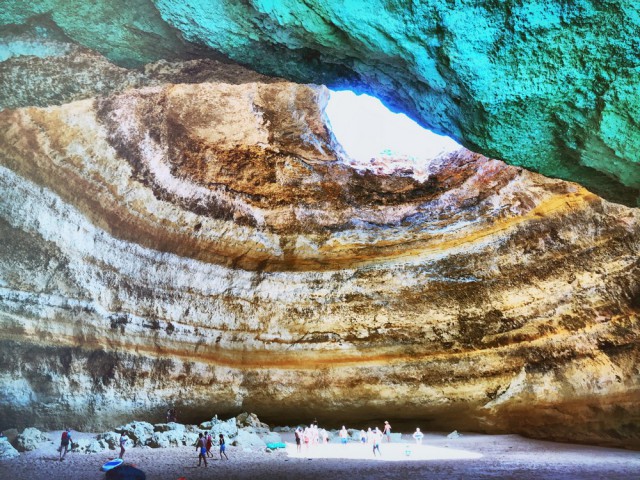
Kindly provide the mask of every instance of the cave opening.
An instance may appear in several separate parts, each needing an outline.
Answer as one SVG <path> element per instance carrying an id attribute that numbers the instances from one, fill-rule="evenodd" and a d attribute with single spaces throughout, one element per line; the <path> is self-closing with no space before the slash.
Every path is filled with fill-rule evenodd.
<path id="1" fill-rule="evenodd" d="M 377 98 L 364 94 L 358 94 L 349 90 L 330 90 L 330 98 L 325 110 L 334 136 L 343 149 L 347 157 L 346 161 L 354 168 L 373 171 L 382 174 L 391 174 L 401 171 L 411 170 L 416 178 L 426 177 L 429 164 L 432 160 L 461 149 L 460 145 L 451 138 L 434 133 L 418 124 L 403 113 L 395 113 L 390 110 Z"/>

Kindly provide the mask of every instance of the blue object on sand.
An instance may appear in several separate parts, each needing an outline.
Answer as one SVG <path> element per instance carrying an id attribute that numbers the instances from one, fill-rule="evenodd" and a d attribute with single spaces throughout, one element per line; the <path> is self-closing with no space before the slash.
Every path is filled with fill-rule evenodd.
<path id="1" fill-rule="evenodd" d="M 271 443 L 268 443 L 266 444 L 267 448 L 271 449 L 286 448 L 286 444 L 283 442 L 275 442 Z"/>
<path id="2" fill-rule="evenodd" d="M 123 462 L 123 460 L 119 458 L 118 458 L 110 460 L 102 465 L 101 470 L 106 472 L 112 469 L 120 466 Z"/>

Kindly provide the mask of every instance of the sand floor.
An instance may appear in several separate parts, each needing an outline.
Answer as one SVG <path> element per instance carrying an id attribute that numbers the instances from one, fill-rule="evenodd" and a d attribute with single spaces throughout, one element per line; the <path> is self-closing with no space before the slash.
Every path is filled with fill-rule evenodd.
<path id="1" fill-rule="evenodd" d="M 125 460 L 146 472 L 148 480 L 184 478 L 188 480 L 223 478 L 228 479 L 297 479 L 306 478 L 329 479 L 413 479 L 417 478 L 440 479 L 608 479 L 640 479 L 640 452 L 531 440 L 515 435 L 492 435 L 466 434 L 456 439 L 449 439 L 443 434 L 426 434 L 422 446 L 416 446 L 408 434 L 405 441 L 381 445 L 382 457 L 374 457 L 369 446 L 352 443 L 345 446 L 338 443 L 315 447 L 298 455 L 290 434 L 284 434 L 283 439 L 287 441 L 287 448 L 270 453 L 230 446 L 226 449 L 230 460 L 211 459 L 207 468 L 197 466 L 196 449 L 187 447 L 166 449 L 134 448 L 127 451 Z M 0 479 L 32 480 L 37 479 L 104 479 L 106 475 L 99 470 L 102 464 L 115 456 L 115 451 L 92 454 L 69 453 L 63 462 L 58 461 L 57 446 L 51 442 L 42 444 L 38 450 L 21 454 L 20 458 L 0 462 Z M 89 438 L 90 434 L 76 434 L 75 438 Z M 53 431 L 52 438 L 60 438 Z"/>

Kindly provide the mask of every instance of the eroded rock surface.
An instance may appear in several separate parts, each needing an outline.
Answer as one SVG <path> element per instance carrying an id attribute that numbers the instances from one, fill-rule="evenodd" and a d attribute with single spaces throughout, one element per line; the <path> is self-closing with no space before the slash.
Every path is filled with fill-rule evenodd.
<path id="1" fill-rule="evenodd" d="M 283 76 L 298 81 L 347 86 L 372 93 L 438 131 L 450 135 L 473 150 L 556 177 L 573 180 L 614 201 L 637 206 L 640 183 L 640 139 L 637 114 L 640 54 L 637 45 L 640 28 L 640 10 L 635 0 L 613 2 L 544 0 L 532 2 L 489 2 L 429 0 L 402 2 L 383 0 L 373 2 L 315 1 L 146 0 L 133 3 L 122 0 L 101 0 L 88 5 L 63 0 L 40 0 L 29 2 L 8 2 L 0 12 L 1 35 L 14 55 L 20 55 L 24 45 L 14 35 L 29 33 L 43 39 L 42 29 L 97 50 L 123 65 L 141 65 L 149 61 L 221 54 L 271 75 Z"/>
<path id="2" fill-rule="evenodd" d="M 371 419 L 423 419 L 429 429 L 513 432 L 554 439 L 638 446 L 639 392 L 638 338 L 640 213 L 605 201 L 577 185 L 549 179 L 464 150 L 432 162 L 424 182 L 405 174 L 378 175 L 346 165 L 321 112 L 328 96 L 325 88 L 277 81 L 265 83 L 251 76 L 187 84 L 148 77 L 133 85 L 126 74 L 121 87 L 95 87 L 96 97 L 45 108 L 31 107 L 0 111 L 0 423 L 98 429 L 135 419 L 163 419 L 167 405 L 178 405 L 184 416 L 197 420 L 212 412 L 255 411 L 268 420 L 286 423 L 312 418 L 335 422 Z"/>

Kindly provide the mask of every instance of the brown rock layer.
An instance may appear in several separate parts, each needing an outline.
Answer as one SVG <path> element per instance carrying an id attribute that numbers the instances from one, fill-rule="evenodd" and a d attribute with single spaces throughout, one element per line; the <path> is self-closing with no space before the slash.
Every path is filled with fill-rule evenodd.
<path id="1" fill-rule="evenodd" d="M 606 202 L 575 184 L 550 180 L 464 150 L 432 162 L 426 182 L 409 175 L 376 175 L 346 166 L 322 113 L 327 94 L 324 88 L 286 83 L 216 83 L 155 85 L 49 108 L 25 108 L 0 112 L 0 344 L 0 424 L 73 425 L 96 428 L 136 416 L 150 418 L 175 402 L 188 418 L 249 409 L 272 421 L 300 421 L 311 415 L 336 422 L 381 418 L 423 421 L 426 428 L 515 432 L 556 439 L 640 447 L 639 406 L 640 212 Z"/>

